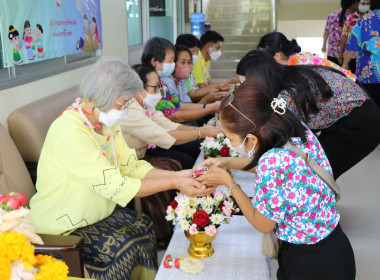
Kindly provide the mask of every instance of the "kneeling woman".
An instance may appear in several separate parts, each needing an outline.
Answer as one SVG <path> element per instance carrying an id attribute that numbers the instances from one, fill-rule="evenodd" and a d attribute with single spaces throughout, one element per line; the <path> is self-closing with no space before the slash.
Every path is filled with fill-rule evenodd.
<path id="1" fill-rule="evenodd" d="M 122 61 L 114 58 L 101 58 L 88 73 L 80 85 L 81 98 L 79 98 L 52 123 L 47 135 L 38 164 L 36 189 L 37 193 L 30 199 L 31 216 L 36 225 L 38 233 L 53 234 L 70 234 L 82 236 L 85 240 L 81 251 L 85 265 L 92 279 L 154 279 L 157 267 L 157 259 L 154 229 L 151 220 L 145 215 L 124 207 L 135 197 L 143 197 L 158 192 L 171 189 L 180 189 L 192 195 L 203 196 L 213 190 L 201 188 L 200 183 L 190 178 L 189 172 L 184 171 L 176 173 L 155 169 L 148 163 L 137 159 L 135 151 L 127 146 L 120 132 L 119 122 L 127 116 L 132 97 L 143 88 L 141 81 L 135 72 Z"/>
<path id="2" fill-rule="evenodd" d="M 336 207 L 336 202 L 334 194 L 325 182 L 294 152 L 283 146 L 289 142 L 307 154 L 321 167 L 332 175 L 332 170 L 323 149 L 314 134 L 305 126 L 287 109 L 277 107 L 268 90 L 260 81 L 249 78 L 232 94 L 221 102 L 220 123 L 226 135 L 234 146 L 250 158 L 221 158 L 209 159 L 201 164 L 210 166 L 209 172 L 198 180 L 207 185 L 226 185 L 247 219 L 259 232 L 268 233 L 274 229 L 278 238 L 283 241 L 279 254 L 279 268 L 277 274 L 278 279 L 337 280 L 354 280 L 356 272 L 353 251 L 349 241 L 339 225 L 340 215 Z M 241 189 L 225 169 L 240 169 L 249 170 L 257 166 L 256 186 L 252 201 Z"/>

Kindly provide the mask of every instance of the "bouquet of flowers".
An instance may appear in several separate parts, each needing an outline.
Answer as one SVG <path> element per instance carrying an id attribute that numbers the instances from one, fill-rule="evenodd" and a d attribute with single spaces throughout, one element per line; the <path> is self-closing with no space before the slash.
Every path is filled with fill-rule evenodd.
<path id="1" fill-rule="evenodd" d="M 223 133 L 219 133 L 216 138 L 210 137 L 206 137 L 202 143 L 201 144 L 201 150 L 205 158 L 212 157 L 235 157 L 239 156 L 239 153 L 232 148 L 229 140 Z"/>
<path id="2" fill-rule="evenodd" d="M 173 224 L 179 223 L 180 228 L 185 231 L 189 231 L 192 235 L 196 234 L 200 231 L 205 231 L 205 235 L 214 236 L 216 233 L 218 227 L 222 224 L 228 224 L 232 215 L 233 214 L 240 211 L 240 209 L 236 207 L 231 199 L 224 190 L 216 190 L 213 194 L 203 197 L 189 197 L 181 192 L 174 199 L 167 208 L 166 212 L 167 214 L 166 219 L 173 222 Z"/>
<path id="3" fill-rule="evenodd" d="M 209 120 L 205 125 L 209 125 L 214 126 L 218 128 L 220 128 L 219 115 L 218 113 L 215 113 L 214 117 Z"/>

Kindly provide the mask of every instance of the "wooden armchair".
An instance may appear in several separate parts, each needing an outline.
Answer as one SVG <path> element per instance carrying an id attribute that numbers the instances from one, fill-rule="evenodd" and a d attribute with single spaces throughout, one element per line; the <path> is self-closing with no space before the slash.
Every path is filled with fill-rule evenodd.
<path id="1" fill-rule="evenodd" d="M 0 124 L 0 193 L 2 194 L 13 191 L 23 193 L 25 193 L 28 202 L 36 191 L 24 162 L 20 155 L 20 154 L 11 138 L 2 124 Z M 84 240 L 80 237 L 72 236 L 41 235 L 41 236 L 46 245 L 34 245 L 36 253 L 48 254 L 56 256 L 62 259 L 69 267 L 69 276 L 80 277 L 84 277 L 84 269 L 81 257 L 80 250 Z"/>

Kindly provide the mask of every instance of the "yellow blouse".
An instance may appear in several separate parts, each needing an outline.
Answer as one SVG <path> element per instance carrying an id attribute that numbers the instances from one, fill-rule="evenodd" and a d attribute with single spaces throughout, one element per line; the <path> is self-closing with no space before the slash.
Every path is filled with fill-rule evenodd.
<path id="1" fill-rule="evenodd" d="M 118 156 L 116 169 L 113 164 L 111 142 L 106 140 L 110 134 L 103 130 L 103 135 L 96 134 L 99 142 L 99 146 L 88 128 L 85 126 L 82 116 L 77 112 L 71 109 L 65 111 L 50 127 L 42 150 L 38 165 L 36 186 L 37 192 L 30 200 L 31 216 L 35 223 L 37 233 L 58 234 L 68 233 L 78 228 L 93 224 L 109 216 L 113 211 L 117 203 L 123 207 L 135 196 L 141 185 L 141 180 L 153 167 L 147 162 L 138 160 L 135 151 L 127 146 L 122 136 L 119 124 L 110 129 L 113 134 L 115 150 Z M 102 145 L 109 145 L 103 148 L 107 156 L 102 155 Z"/>

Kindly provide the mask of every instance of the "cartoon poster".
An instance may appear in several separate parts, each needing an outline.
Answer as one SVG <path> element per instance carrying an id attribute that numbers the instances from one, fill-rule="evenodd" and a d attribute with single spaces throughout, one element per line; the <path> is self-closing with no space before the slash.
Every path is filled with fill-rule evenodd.
<path id="1" fill-rule="evenodd" d="M 95 51 L 102 48 L 101 16 L 100 9 L 100 0 L 14 0 L 10 1 L 0 1 L 0 32 L 2 48 L 2 54 L 3 68 L 26 64 L 77 53 Z"/>

